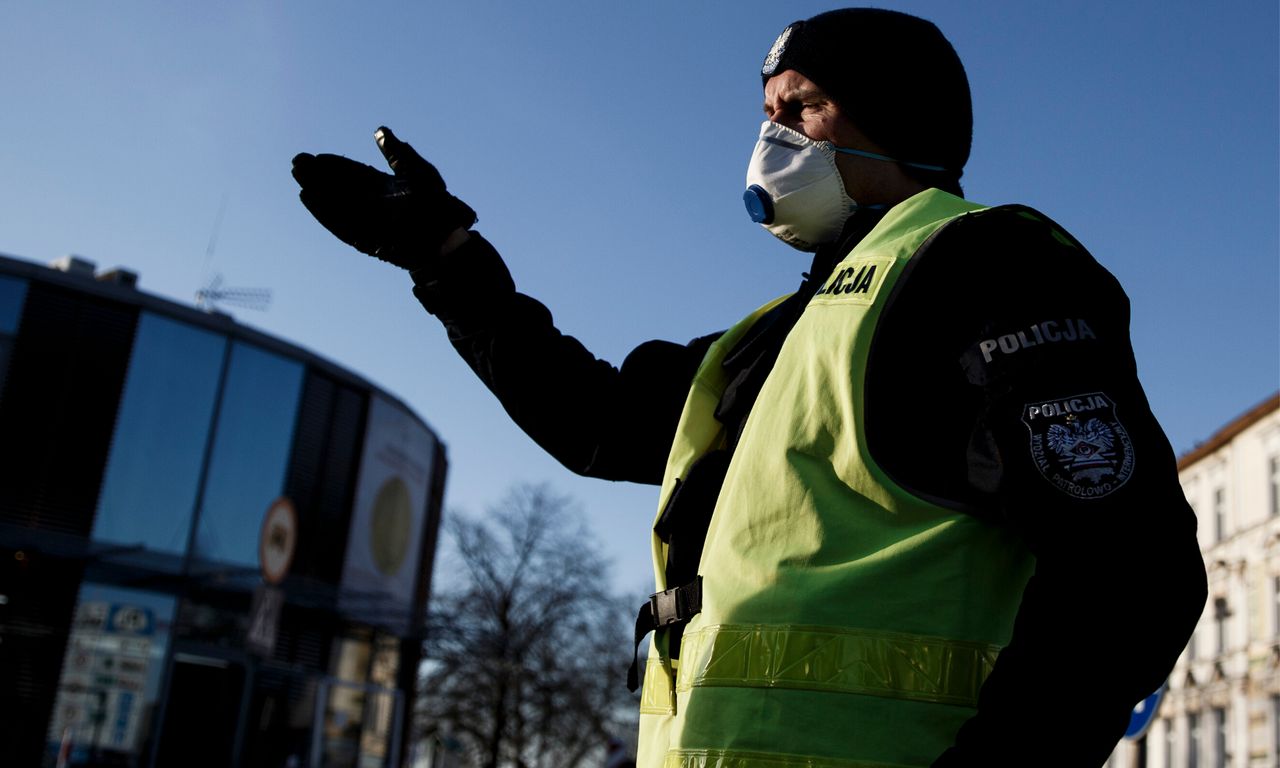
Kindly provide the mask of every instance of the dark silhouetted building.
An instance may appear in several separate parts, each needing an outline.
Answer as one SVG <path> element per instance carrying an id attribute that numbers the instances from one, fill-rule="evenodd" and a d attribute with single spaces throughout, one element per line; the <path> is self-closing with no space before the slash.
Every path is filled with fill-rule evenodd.
<path id="1" fill-rule="evenodd" d="M 0 256 L 0 763 L 11 765 L 228 766 L 398 766 L 411 711 L 446 470 L 445 448 L 417 414 L 355 373 L 221 314 L 202 311 L 138 291 L 136 275 L 121 269 L 96 275 L 90 263 L 69 257 L 52 268 Z"/>

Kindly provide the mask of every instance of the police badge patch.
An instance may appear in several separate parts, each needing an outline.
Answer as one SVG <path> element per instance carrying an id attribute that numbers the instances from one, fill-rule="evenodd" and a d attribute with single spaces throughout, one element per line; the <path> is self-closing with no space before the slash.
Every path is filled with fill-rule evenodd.
<path id="1" fill-rule="evenodd" d="M 784 29 L 777 38 L 766 57 L 762 66 L 761 74 L 764 76 L 769 76 L 773 75 L 785 51 L 788 42 L 792 34 L 795 25 L 791 25 Z"/>
<path id="2" fill-rule="evenodd" d="M 1095 392 L 1047 402 L 1024 405 L 1022 420 L 1030 432 L 1031 456 L 1039 471 L 1052 485 L 1068 495 L 1082 499 L 1101 498 L 1122 487 L 1133 473 L 1135 457 L 1130 437 L 1115 413 L 1115 405 L 1105 393 Z"/>

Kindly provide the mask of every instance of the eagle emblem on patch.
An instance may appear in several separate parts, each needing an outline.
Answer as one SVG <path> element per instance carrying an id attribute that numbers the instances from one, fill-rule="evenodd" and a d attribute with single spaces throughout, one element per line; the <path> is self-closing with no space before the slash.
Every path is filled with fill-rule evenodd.
<path id="1" fill-rule="evenodd" d="M 1080 499 L 1101 498 L 1117 490 L 1127 482 L 1133 472 L 1135 457 L 1131 439 L 1116 413 L 1116 405 L 1105 393 L 1095 392 L 1044 402 L 1027 404 L 1023 406 L 1022 420 L 1029 430 L 1031 458 L 1044 478 L 1061 492 Z"/>
<path id="2" fill-rule="evenodd" d="M 769 76 L 773 75 L 785 51 L 787 45 L 793 33 L 794 25 L 790 25 L 781 32 L 773 44 L 764 61 L 761 71 L 762 76 Z"/>

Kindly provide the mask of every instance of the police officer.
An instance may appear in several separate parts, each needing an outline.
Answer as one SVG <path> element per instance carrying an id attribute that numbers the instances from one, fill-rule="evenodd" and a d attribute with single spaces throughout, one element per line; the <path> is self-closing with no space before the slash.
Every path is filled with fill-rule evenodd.
<path id="1" fill-rule="evenodd" d="M 640 765 L 765 767 L 1101 765 L 1124 730 L 1133 705 L 1161 684 L 1199 618 L 1207 590 L 1192 512 L 1180 491 L 1174 457 L 1136 379 L 1125 292 L 1076 239 L 1039 212 L 1017 205 L 987 207 L 963 200 L 960 179 L 969 154 L 972 118 L 967 77 L 952 47 L 933 24 L 904 13 L 848 8 L 793 23 L 778 36 L 762 66 L 765 120 L 748 168 L 745 200 L 750 217 L 783 241 L 815 255 L 799 289 L 723 331 L 682 344 L 647 341 L 615 369 L 557 330 L 546 307 L 517 291 L 496 250 L 474 231 L 475 212 L 451 194 L 434 168 L 384 127 L 375 134 L 394 176 L 334 155 L 299 155 L 293 160 L 302 200 L 319 221 L 349 245 L 410 271 L 420 303 L 443 322 L 453 344 L 523 429 L 571 470 L 589 476 L 662 485 L 653 548 L 662 580 L 637 620 L 637 637 L 652 631 L 641 699 Z M 1121 600 L 1123 587 L 1146 582 L 1146 600 Z"/>

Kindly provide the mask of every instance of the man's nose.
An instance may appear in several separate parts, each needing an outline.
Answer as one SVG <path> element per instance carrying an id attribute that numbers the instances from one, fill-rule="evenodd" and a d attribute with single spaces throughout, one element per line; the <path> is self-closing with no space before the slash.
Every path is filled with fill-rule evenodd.
<path id="1" fill-rule="evenodd" d="M 802 133 L 805 133 L 801 128 L 802 122 L 793 115 L 789 115 L 785 110 L 775 110 L 772 114 L 768 115 L 768 119 L 772 122 Z"/>

